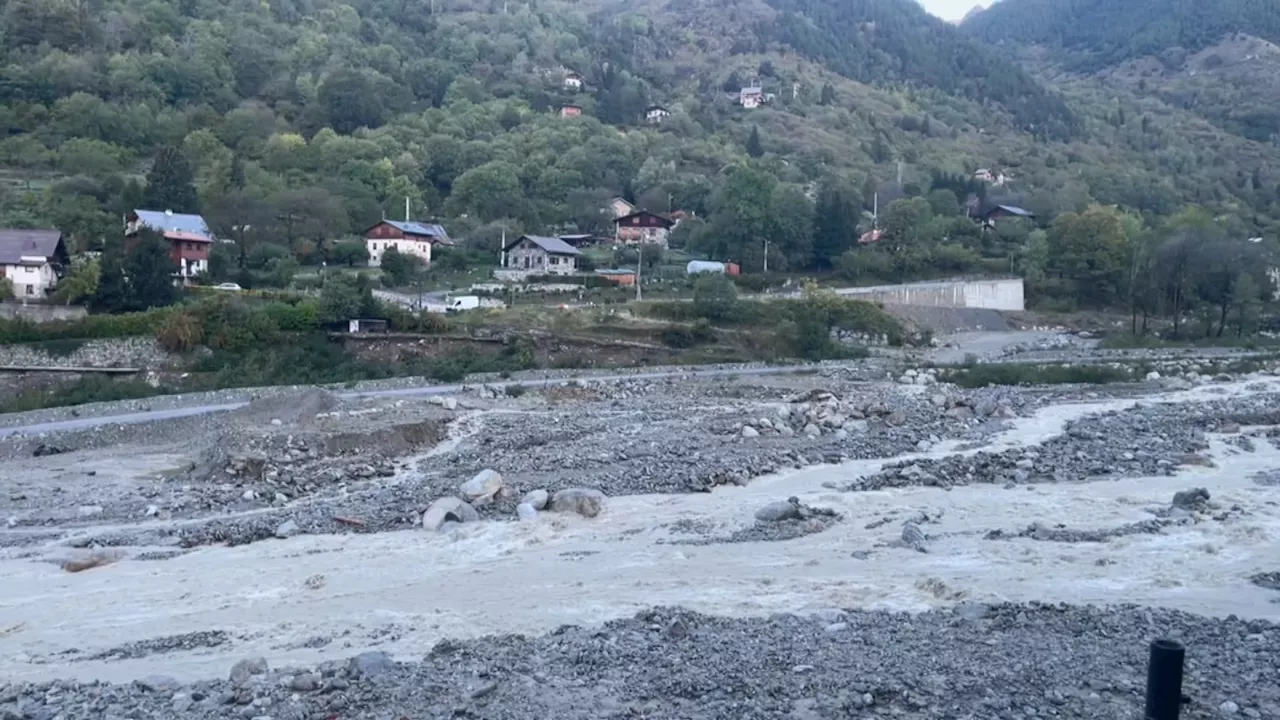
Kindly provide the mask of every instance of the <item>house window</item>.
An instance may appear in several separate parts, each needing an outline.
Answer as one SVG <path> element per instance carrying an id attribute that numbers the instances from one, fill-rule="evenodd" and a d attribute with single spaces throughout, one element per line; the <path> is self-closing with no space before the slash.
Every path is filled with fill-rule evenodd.
<path id="1" fill-rule="evenodd" d="M 28 283 L 25 287 L 25 295 L 34 295 L 34 286 Z"/>

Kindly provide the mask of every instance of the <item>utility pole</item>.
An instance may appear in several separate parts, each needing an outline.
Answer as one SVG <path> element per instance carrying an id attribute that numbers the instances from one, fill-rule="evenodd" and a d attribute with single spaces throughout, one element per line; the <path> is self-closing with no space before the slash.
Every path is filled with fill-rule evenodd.
<path id="1" fill-rule="evenodd" d="M 407 195 L 405 198 L 405 222 L 410 222 L 410 199 Z"/>
<path id="2" fill-rule="evenodd" d="M 643 242 L 639 242 L 637 245 L 637 261 L 636 284 L 636 301 L 640 301 L 642 298 L 641 283 L 641 276 L 643 261 Z"/>
<path id="3" fill-rule="evenodd" d="M 764 248 L 763 271 L 766 275 L 769 271 L 768 261 L 769 257 L 769 240 L 767 236 L 764 240 Z"/>

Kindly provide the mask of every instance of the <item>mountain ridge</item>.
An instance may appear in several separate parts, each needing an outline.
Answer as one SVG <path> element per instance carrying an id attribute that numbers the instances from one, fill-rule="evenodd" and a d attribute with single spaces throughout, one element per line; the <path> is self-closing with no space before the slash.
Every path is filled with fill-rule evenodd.
<path id="1" fill-rule="evenodd" d="M 1234 33 L 1243 32 L 1275 42 L 1280 42 L 1280 4 L 1267 0 L 1131 0 L 1124 2 L 1109 0 L 1003 0 L 962 23 L 963 29 L 990 43 L 1012 42 L 1024 45 L 1043 45 L 1057 51 L 1064 64 L 1075 70 L 1094 71 L 1139 57 L 1154 56 L 1176 47 L 1192 54 Z"/>
<path id="2" fill-rule="evenodd" d="M 260 243 L 286 245 L 301 262 L 317 262 L 329 246 L 385 216 L 401 217 L 408 196 L 414 217 L 437 217 L 457 236 L 487 250 L 506 232 L 604 231 L 599 201 L 619 194 L 656 209 L 684 209 L 701 217 L 713 215 L 736 168 L 758 170 L 778 193 L 769 207 L 783 207 L 826 183 L 855 188 L 866 207 L 878 188 L 882 198 L 969 191 L 976 168 L 1006 169 L 1016 180 L 991 193 L 1033 207 L 1044 220 L 1100 202 L 1160 218 L 1193 201 L 1242 216 L 1255 233 L 1279 214 L 1269 198 L 1280 162 L 1275 148 L 1218 130 L 1182 108 L 1130 91 L 1105 95 L 1095 86 L 1072 81 L 1052 90 L 1000 50 L 987 48 L 906 0 L 866 0 L 838 5 L 811 0 L 587 0 L 583 2 L 459 0 L 292 0 L 254 5 L 188 0 L 163 12 L 144 0 L 105 0 L 82 18 L 72 0 L 8 0 L 0 79 L 0 163 L 12 175 L 57 176 L 48 187 L 12 187 L 0 193 L 0 222 L 13 225 L 55 224 L 83 248 L 118 234 L 118 217 L 140 201 L 138 177 L 161 148 L 179 147 L 193 170 L 201 208 L 217 228 L 271 227 Z M 758 81 L 775 99 L 754 110 L 737 105 L 737 90 Z M 643 110 L 656 101 L 674 112 L 660 125 L 644 125 Z M 560 118 L 553 111 L 565 102 L 582 106 L 583 118 Z M 586 86 L 576 90 L 562 82 L 568 68 L 584 75 Z M 792 258 L 797 267 L 811 260 L 799 242 Z M 279 217 L 309 219 L 276 229 Z M 849 30 L 857 41 L 837 43 Z"/>

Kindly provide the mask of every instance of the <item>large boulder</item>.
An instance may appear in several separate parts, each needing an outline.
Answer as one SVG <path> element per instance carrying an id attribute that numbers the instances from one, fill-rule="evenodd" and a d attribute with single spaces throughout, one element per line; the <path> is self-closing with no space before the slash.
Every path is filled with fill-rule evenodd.
<path id="1" fill-rule="evenodd" d="M 1194 488 L 1193 489 L 1176 492 L 1172 502 L 1173 507 L 1188 510 L 1201 510 L 1208 506 L 1210 495 L 1206 488 Z"/>
<path id="2" fill-rule="evenodd" d="M 468 501 L 473 502 L 479 498 L 491 499 L 503 489 L 503 478 L 497 471 L 490 469 L 485 469 L 468 481 L 462 484 L 459 489 L 462 497 Z"/>
<path id="3" fill-rule="evenodd" d="M 387 653 L 380 651 L 368 651 L 351 658 L 348 662 L 348 671 L 349 675 L 370 677 L 377 676 L 394 669 L 395 663 Z"/>
<path id="4" fill-rule="evenodd" d="M 267 661 L 264 657 L 258 656 L 244 659 L 236 663 L 232 668 L 229 675 L 230 681 L 237 685 L 245 684 L 252 676 L 267 674 L 269 667 Z"/>
<path id="5" fill-rule="evenodd" d="M 540 511 L 546 509 L 550 498 L 548 491 L 544 489 L 536 489 L 527 493 L 521 501 L 521 504 L 527 504 Z"/>
<path id="6" fill-rule="evenodd" d="M 432 531 L 440 530 L 444 523 L 450 521 L 461 523 L 476 521 L 480 519 L 479 513 L 470 505 L 457 497 L 446 497 L 435 500 L 423 515 L 422 520 L 422 525 L 424 529 Z"/>
<path id="7" fill-rule="evenodd" d="M 762 522 L 779 522 L 800 519 L 802 515 L 801 507 L 797 498 L 792 497 L 785 501 L 779 501 L 768 504 L 756 511 L 755 518 Z"/>
<path id="8" fill-rule="evenodd" d="M 549 507 L 554 512 L 573 512 L 588 518 L 595 518 L 604 506 L 605 495 L 599 490 L 584 488 L 571 488 L 556 492 L 551 499 Z"/>

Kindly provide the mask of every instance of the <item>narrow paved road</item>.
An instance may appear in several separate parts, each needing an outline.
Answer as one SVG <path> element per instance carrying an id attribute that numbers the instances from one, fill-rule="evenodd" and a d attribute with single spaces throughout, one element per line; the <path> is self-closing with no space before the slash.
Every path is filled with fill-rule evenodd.
<path id="1" fill-rule="evenodd" d="M 0 439 L 13 435 L 80 430 L 114 424 L 119 425 L 162 421 L 235 410 L 249 405 L 247 401 L 200 405 L 177 408 L 81 418 L 19 426 L 0 428 Z M 542 387 L 559 384 L 574 380 L 604 382 L 627 380 L 655 380 L 686 376 L 705 378 L 738 375 L 764 375 L 794 373 L 801 366 L 769 366 L 765 367 L 740 367 L 692 368 L 661 372 L 571 376 L 549 379 L 514 380 L 484 383 L 490 387 L 503 388 L 513 385 L 528 387 Z M 345 399 L 377 397 L 404 397 L 454 394 L 479 383 L 433 385 L 405 388 L 337 393 L 338 397 Z"/>

